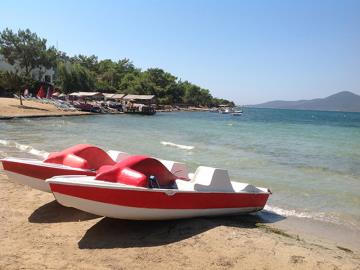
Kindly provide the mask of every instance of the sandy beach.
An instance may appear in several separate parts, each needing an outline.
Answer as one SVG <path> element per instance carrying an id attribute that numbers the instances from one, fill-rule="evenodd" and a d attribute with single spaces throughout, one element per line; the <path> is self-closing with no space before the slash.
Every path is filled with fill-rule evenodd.
<path id="1" fill-rule="evenodd" d="M 64 111 L 57 108 L 51 104 L 45 104 L 38 102 L 26 100 L 23 100 L 23 106 L 20 106 L 20 100 L 13 98 L 0 98 L 0 118 L 27 117 L 33 117 L 56 116 L 80 115 L 91 114 L 87 112 L 73 111 L 75 112 L 69 111 Z"/>
<path id="2" fill-rule="evenodd" d="M 5 175 L 0 175 L 0 269 L 154 269 L 318 269 L 360 269 L 360 255 L 358 251 L 344 249 L 335 245 L 324 245 L 308 241 L 299 236 L 292 235 L 265 225 L 259 225 L 255 217 L 247 216 L 212 218 L 203 218 L 173 221 L 151 222 L 141 222 L 118 220 L 99 217 L 70 208 L 64 207 L 55 202 L 52 194 L 40 192 L 8 181 Z"/>
<path id="3" fill-rule="evenodd" d="M 108 270 L 213 270 L 224 269 L 247 270 L 360 270 L 360 115 L 359 54 L 360 1 L 180 1 L 80 1 L 2 1 L 0 26 L 0 270 L 56 270 L 61 269 Z"/>

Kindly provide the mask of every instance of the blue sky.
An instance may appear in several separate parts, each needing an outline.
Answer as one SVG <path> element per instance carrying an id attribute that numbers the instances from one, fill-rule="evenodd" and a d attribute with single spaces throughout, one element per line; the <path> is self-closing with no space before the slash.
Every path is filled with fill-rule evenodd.
<path id="1" fill-rule="evenodd" d="M 277 99 L 292 100 L 322 97 L 345 90 L 360 94 L 360 1 L 333 0 L 301 1 L 249 1 L 161 0 L 142 0 L 115 1 L 105 0 L 25 1 L 2 0 L 0 8 L 0 31 L 6 27 L 16 30 L 28 28 L 47 40 L 50 45 L 57 45 L 59 49 L 71 55 L 77 54 L 96 55 L 101 59 L 109 58 L 115 60 L 129 57 L 139 68 L 159 67 L 184 80 L 188 80 L 210 90 L 213 95 L 234 100 L 240 104 L 252 104 Z"/>

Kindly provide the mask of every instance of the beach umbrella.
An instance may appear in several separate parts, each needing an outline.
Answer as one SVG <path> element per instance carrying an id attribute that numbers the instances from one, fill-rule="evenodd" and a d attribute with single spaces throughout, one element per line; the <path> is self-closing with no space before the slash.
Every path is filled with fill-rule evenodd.
<path id="1" fill-rule="evenodd" d="M 41 98 L 45 98 L 46 94 L 46 93 L 43 88 L 43 86 L 41 86 L 38 91 L 36 97 Z"/>

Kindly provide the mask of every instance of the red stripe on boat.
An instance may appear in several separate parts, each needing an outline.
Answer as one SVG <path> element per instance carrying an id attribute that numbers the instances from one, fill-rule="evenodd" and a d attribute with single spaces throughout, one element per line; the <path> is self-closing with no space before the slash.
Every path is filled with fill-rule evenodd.
<path id="1" fill-rule="evenodd" d="M 4 170 L 5 170 L 27 176 L 40 179 L 45 180 L 54 176 L 61 175 L 80 175 L 95 176 L 95 172 L 89 171 L 74 170 L 70 169 L 50 167 L 38 165 L 12 161 L 2 160 Z"/>
<path id="2" fill-rule="evenodd" d="M 198 209 L 221 208 L 234 208 L 257 207 L 264 207 L 268 198 L 269 194 L 220 193 L 199 193 L 195 192 L 187 193 L 178 192 L 173 195 L 168 195 L 164 192 L 158 191 L 149 191 L 114 189 L 83 186 L 66 185 L 50 183 L 51 191 L 71 196 L 94 201 L 116 205 L 144 208 L 167 209 Z"/>

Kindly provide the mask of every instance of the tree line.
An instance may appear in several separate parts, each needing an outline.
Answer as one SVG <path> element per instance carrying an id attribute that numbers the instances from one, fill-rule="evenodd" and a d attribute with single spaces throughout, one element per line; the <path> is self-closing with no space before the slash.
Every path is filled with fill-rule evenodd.
<path id="1" fill-rule="evenodd" d="M 158 68 L 150 68 L 146 70 L 142 70 L 134 65 L 128 58 L 115 61 L 108 59 L 100 60 L 94 55 L 89 56 L 81 55 L 69 56 L 64 52 L 58 50 L 53 46 L 47 46 L 47 40 L 40 37 L 28 29 L 15 32 L 7 28 L 0 33 L 0 53 L 7 62 L 16 66 L 15 71 L 0 71 L 0 89 L 14 91 L 27 88 L 35 88 L 40 84 L 29 75 L 35 70 L 41 78 L 47 69 L 53 68 L 55 72 L 54 81 L 55 87 L 65 94 L 76 91 L 92 91 L 131 94 L 147 94 L 156 95 L 159 104 L 185 104 L 195 106 L 217 106 L 221 104 L 235 105 L 230 101 L 213 97 L 209 90 L 187 81 L 183 81 L 170 73 Z"/>

